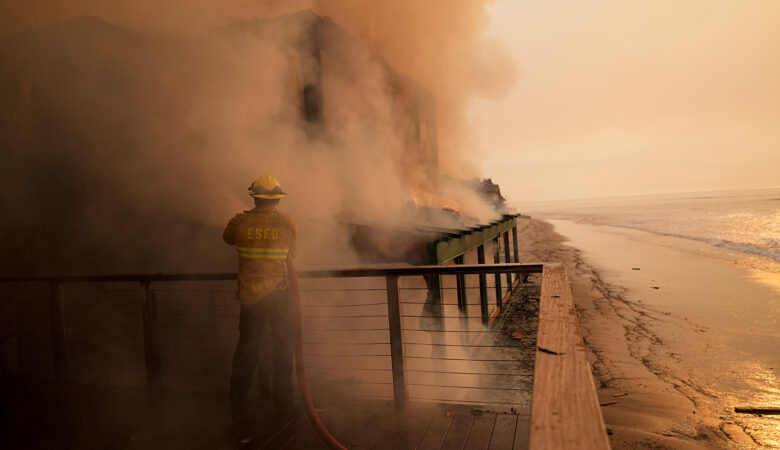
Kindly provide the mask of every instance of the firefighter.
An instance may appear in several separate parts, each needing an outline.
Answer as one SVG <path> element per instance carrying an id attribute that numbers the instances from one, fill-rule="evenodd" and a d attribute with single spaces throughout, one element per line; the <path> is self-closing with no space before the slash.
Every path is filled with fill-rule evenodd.
<path id="1" fill-rule="evenodd" d="M 239 432 L 250 425 L 247 408 L 247 399 L 256 365 L 258 361 L 262 336 L 266 329 L 270 330 L 272 346 L 272 357 L 264 355 L 259 365 L 272 365 L 271 371 L 263 371 L 272 374 L 273 400 L 278 418 L 289 417 L 294 412 L 292 379 L 293 361 L 293 309 L 288 287 L 286 260 L 295 256 L 297 230 L 291 217 L 278 212 L 276 208 L 281 198 L 285 196 L 279 183 L 273 176 L 264 175 L 254 181 L 249 188 L 249 195 L 254 198 L 255 208 L 237 215 L 230 220 L 223 234 L 223 239 L 227 244 L 236 246 L 239 267 L 237 299 L 240 303 L 239 337 L 232 364 L 232 373 L 230 381 L 230 398 L 234 424 Z"/>

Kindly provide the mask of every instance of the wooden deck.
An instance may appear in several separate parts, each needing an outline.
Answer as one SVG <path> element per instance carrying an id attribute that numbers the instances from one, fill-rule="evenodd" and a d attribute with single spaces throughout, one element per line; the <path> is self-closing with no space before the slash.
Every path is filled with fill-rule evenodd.
<path id="1" fill-rule="evenodd" d="M 258 437 L 239 446 L 230 430 L 229 403 L 225 394 L 163 391 L 161 399 L 154 400 L 147 392 L 134 389 L 72 385 L 63 388 L 48 382 L 0 381 L 0 404 L 6 407 L 0 410 L 0 447 L 11 449 L 44 448 L 71 449 L 100 448 L 189 450 L 194 449 L 228 450 L 243 449 L 327 449 L 325 445 L 316 434 L 304 413 L 287 424 L 265 419 L 257 419 Z M 349 449 L 527 449 L 530 412 L 523 409 L 515 414 L 495 413 L 467 406 L 412 402 L 399 413 L 389 401 L 333 402 L 320 401 L 316 405 L 322 420 L 335 437 Z"/>
<path id="2" fill-rule="evenodd" d="M 332 433 L 342 444 L 351 449 L 393 450 L 398 449 L 502 449 L 511 450 L 528 449 L 529 413 L 507 414 L 489 412 L 458 405 L 441 405 L 421 406 L 410 406 L 401 413 L 387 407 L 373 408 L 363 406 L 348 408 L 329 406 L 320 412 L 323 421 Z M 319 438 L 305 416 L 302 415 L 287 423 L 269 427 L 267 432 L 243 445 L 241 449 L 328 449 Z"/>
<path id="3" fill-rule="evenodd" d="M 565 269 L 560 264 L 544 264 L 539 312 L 531 409 L 509 414 L 464 406 L 409 403 L 406 408 L 396 409 L 391 403 L 332 404 L 315 400 L 325 424 L 339 441 L 349 448 L 398 449 L 408 448 L 431 449 L 467 448 L 496 449 L 610 449 Z M 236 442 L 228 434 L 230 418 L 227 397 L 223 392 L 196 391 L 181 383 L 168 381 L 182 390 L 176 391 L 159 389 L 161 374 L 146 357 L 150 390 L 134 387 L 100 386 L 68 382 L 67 364 L 55 364 L 55 374 L 60 383 L 48 383 L 25 379 L 0 379 L 0 403 L 11 406 L 0 415 L 0 440 L 10 448 L 165 448 L 170 449 L 211 448 L 236 448 Z M 325 448 L 305 417 L 301 416 L 287 423 L 258 423 L 257 437 L 242 446 L 248 449 L 292 449 Z M 458 270 L 468 273 L 490 270 L 500 273 L 518 271 L 538 272 L 542 265 L 500 265 L 486 268 L 482 266 L 402 267 L 377 273 L 390 277 L 420 275 L 409 270 L 456 275 Z M 188 378 L 217 365 L 212 360 L 193 368 L 171 359 L 166 374 L 183 367 Z M 57 283 L 53 283 L 48 311 L 62 314 L 63 297 Z M 53 327 L 53 340 L 62 343 L 65 335 L 59 326 Z M 145 300 L 156 301 L 156 295 L 147 285 Z M 376 276 L 361 269 L 351 276 Z M 196 275 L 210 281 L 224 275 Z M 54 345 L 52 353 L 56 354 L 61 345 Z"/>

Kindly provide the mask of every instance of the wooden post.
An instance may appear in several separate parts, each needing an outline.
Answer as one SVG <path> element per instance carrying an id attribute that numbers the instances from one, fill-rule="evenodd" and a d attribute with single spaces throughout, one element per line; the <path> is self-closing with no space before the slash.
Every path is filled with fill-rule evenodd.
<path id="1" fill-rule="evenodd" d="M 513 262 L 511 260 L 509 241 L 509 231 L 503 233 L 503 241 L 504 249 L 505 263 Z M 511 273 L 506 273 L 506 277 L 508 289 L 512 290 L 512 278 Z"/>
<path id="2" fill-rule="evenodd" d="M 158 320 L 157 311 L 156 295 L 151 282 L 148 281 L 143 283 L 145 292 L 145 300 L 143 304 L 143 321 L 147 385 L 151 392 L 159 392 L 162 388 L 161 363 Z"/>
<path id="3" fill-rule="evenodd" d="M 460 316 L 460 327 L 463 329 L 469 329 L 468 297 L 467 296 L 466 279 L 465 274 L 456 274 L 457 293 L 457 297 Z M 464 265 L 464 254 L 453 258 L 456 265 Z"/>
<path id="4" fill-rule="evenodd" d="M 481 307 L 482 319 L 483 323 L 487 325 L 489 322 L 489 318 L 487 294 L 486 277 L 485 273 L 479 273 L 479 281 L 480 303 Z M 484 243 L 477 247 L 478 257 L 478 264 L 485 264 L 485 254 Z"/>
<path id="5" fill-rule="evenodd" d="M 502 306 L 503 293 L 501 277 L 500 273 L 496 272 L 494 275 L 495 286 L 496 300 L 496 306 L 498 310 L 501 310 Z M 493 240 L 494 257 L 493 259 L 496 264 L 500 263 L 500 251 L 499 238 L 497 235 Z M 511 287 L 511 283 L 509 286 Z"/>
<path id="6" fill-rule="evenodd" d="M 426 303 L 423 307 L 423 315 L 431 314 L 432 319 L 429 324 L 434 329 L 441 331 L 445 331 L 444 304 L 444 295 L 442 287 L 442 276 L 439 274 L 427 274 L 422 276 L 424 277 L 428 291 L 428 295 L 426 299 Z M 441 332 L 431 332 L 432 343 L 437 345 L 432 346 L 432 356 L 439 357 L 445 357 L 447 347 L 443 345 L 445 333 Z M 432 241 L 427 245 L 428 264 L 435 265 L 439 265 L 442 261 L 439 247 L 436 242 Z"/>
<path id="7" fill-rule="evenodd" d="M 457 298 L 459 310 L 467 315 L 468 306 L 467 299 L 466 283 L 464 274 L 456 274 L 457 294 Z M 464 257 L 465 256 L 461 255 L 454 258 L 455 265 L 464 265 Z"/>
<path id="8" fill-rule="evenodd" d="M 519 263 L 519 251 L 518 242 L 517 227 L 515 226 L 512 230 L 513 239 L 514 261 L 515 263 Z M 523 282 L 527 281 L 527 275 L 522 275 L 522 280 Z M 516 277 L 521 277 L 521 274 L 516 274 Z"/>
<path id="9" fill-rule="evenodd" d="M 442 279 L 441 275 L 429 275 L 428 277 L 430 285 L 429 286 L 429 291 L 431 292 L 433 309 L 435 316 L 441 318 L 443 315 L 443 302 Z"/>
<path id="10" fill-rule="evenodd" d="M 386 276 L 387 299 L 391 352 L 391 359 L 393 379 L 393 386 L 395 405 L 396 409 L 402 409 L 406 406 L 407 395 L 405 385 L 402 333 L 399 295 L 399 276 Z"/>
<path id="11" fill-rule="evenodd" d="M 64 301 L 61 282 L 52 281 L 50 284 L 49 309 L 51 334 L 54 366 L 55 379 L 59 382 L 68 382 L 68 363 L 65 328 Z"/>

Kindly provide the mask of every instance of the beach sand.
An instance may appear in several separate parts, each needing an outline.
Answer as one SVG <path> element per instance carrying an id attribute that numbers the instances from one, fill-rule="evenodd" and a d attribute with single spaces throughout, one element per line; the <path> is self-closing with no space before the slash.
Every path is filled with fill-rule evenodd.
<path id="1" fill-rule="evenodd" d="M 740 263 L 740 254 L 685 239 L 655 235 L 636 230 L 580 224 L 561 220 L 530 220 L 519 228 L 521 262 L 559 261 L 566 264 L 605 419 L 614 449 L 774 448 L 780 445 L 780 418 L 733 413 L 734 406 L 778 406 L 780 402 L 780 344 L 778 318 L 780 307 L 780 275 Z"/>

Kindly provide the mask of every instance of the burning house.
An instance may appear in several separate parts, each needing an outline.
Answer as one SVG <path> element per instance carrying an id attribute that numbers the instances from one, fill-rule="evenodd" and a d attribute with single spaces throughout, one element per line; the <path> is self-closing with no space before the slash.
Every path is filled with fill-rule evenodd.
<path id="1" fill-rule="evenodd" d="M 396 263 L 418 266 L 517 262 L 517 215 L 503 215 L 505 200 L 492 180 L 466 180 L 441 175 L 436 100 L 426 88 L 393 69 L 377 52 L 326 17 L 303 11 L 273 18 L 247 20 L 193 35 L 158 35 L 135 32 L 90 16 L 0 38 L 0 96 L 9 100 L 0 105 L 0 144 L 3 158 L 0 197 L 9 213 L 0 227 L 5 258 L 0 269 L 7 278 L 0 319 L 13 321 L 17 328 L 3 336 L 0 365 L 3 376 L 71 381 L 84 385 L 224 393 L 237 338 L 238 306 L 235 301 L 235 251 L 219 239 L 226 222 L 237 212 L 250 207 L 245 186 L 261 173 L 275 173 L 288 193 L 279 207 L 297 219 L 301 245 L 296 263 L 303 268 Z M 303 278 L 303 338 L 314 395 L 389 399 L 397 395 L 398 355 L 388 358 L 389 290 L 383 277 L 312 279 Z M 399 305 L 392 339 L 399 343 L 402 321 L 414 351 L 410 350 L 409 397 L 424 400 L 448 398 L 462 402 L 525 401 L 526 375 L 517 376 L 516 397 L 486 396 L 479 376 L 468 380 L 481 386 L 465 395 L 449 386 L 428 388 L 432 371 L 444 370 L 443 364 L 467 365 L 469 338 L 495 321 L 519 275 L 507 273 L 481 274 L 446 276 L 424 271 L 403 278 L 403 309 Z M 457 383 L 463 380 L 444 371 L 444 381 Z M 147 278 L 153 273 L 174 274 L 171 278 Z M 32 283 L 13 285 L 22 276 Z M 454 362 L 438 362 L 449 353 Z"/>
<path id="2" fill-rule="evenodd" d="M 493 250 L 495 261 L 509 261 L 507 234 L 518 219 L 500 215 L 502 196 L 492 182 L 471 182 L 445 177 L 440 174 L 435 97 L 423 87 L 393 69 L 368 46 L 325 17 L 306 11 L 273 18 L 244 21 L 196 35 L 180 36 L 141 34 L 91 18 L 82 18 L 0 38 L 0 96 L 10 100 L 0 105 L 0 140 L 3 150 L 1 197 L 8 214 L 2 225 L 5 276 L 138 273 L 229 272 L 235 269 L 235 253 L 218 238 L 226 222 L 236 212 L 249 207 L 245 192 L 248 182 L 264 172 L 276 173 L 289 193 L 281 207 L 297 217 L 301 235 L 300 266 L 309 267 L 367 263 L 448 264 L 477 262 L 485 261 L 484 245 Z M 118 324 L 104 321 L 72 326 L 71 337 L 87 347 L 101 348 L 99 336 Z M 209 284 L 201 294 L 188 293 L 190 302 L 231 302 L 232 287 L 219 295 L 208 293 Z M 69 312 L 73 318 L 111 304 L 70 301 Z M 33 309 L 45 304 L 45 295 L 37 302 L 19 303 L 20 324 L 38 317 Z M 141 375 L 132 364 L 109 378 L 133 385 Z M 443 296 L 440 277 L 428 277 L 420 289 L 432 292 L 427 301 Z M 235 324 L 213 319 L 215 339 Z M 208 379 L 218 387 L 224 382 L 224 373 Z M 176 385 L 193 382 L 191 370 Z M 100 298 L 100 289 L 88 294 Z M 90 331 L 80 337 L 75 330 Z"/>

